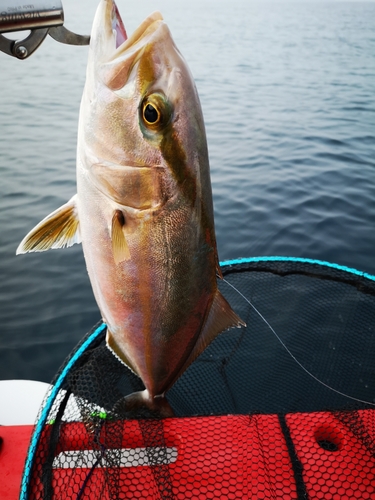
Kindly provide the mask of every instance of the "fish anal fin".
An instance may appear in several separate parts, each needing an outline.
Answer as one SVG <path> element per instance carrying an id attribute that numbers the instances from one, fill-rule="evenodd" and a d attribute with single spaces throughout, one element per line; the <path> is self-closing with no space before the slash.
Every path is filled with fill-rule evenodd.
<path id="1" fill-rule="evenodd" d="M 231 328 L 235 327 L 239 328 L 246 325 L 233 310 L 230 305 L 218 289 L 217 290 L 212 304 L 207 316 L 201 332 L 194 347 L 176 379 L 189 367 L 206 348 L 220 333 Z"/>
<path id="2" fill-rule="evenodd" d="M 107 327 L 106 341 L 106 345 L 107 347 L 110 351 L 118 360 L 119 361 L 132 371 L 135 375 L 139 376 L 137 372 L 128 359 L 122 351 L 118 345 L 113 335 Z"/>
<path id="3" fill-rule="evenodd" d="M 124 216 L 120 210 L 116 210 L 112 218 L 112 228 L 111 232 L 113 255 L 116 265 L 123 261 L 131 260 L 131 257 L 129 249 L 123 229 L 125 222 Z"/>
<path id="4" fill-rule="evenodd" d="M 29 232 L 21 242 L 17 249 L 16 254 L 22 254 L 30 252 L 39 252 L 59 248 L 69 247 L 76 243 L 81 243 L 79 227 L 79 221 L 76 203 L 77 194 L 66 203 L 46 217 Z"/>

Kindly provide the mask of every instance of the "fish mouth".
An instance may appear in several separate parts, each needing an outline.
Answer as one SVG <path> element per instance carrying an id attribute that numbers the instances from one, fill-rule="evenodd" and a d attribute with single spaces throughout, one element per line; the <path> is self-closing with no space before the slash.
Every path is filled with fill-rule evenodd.
<path id="1" fill-rule="evenodd" d="M 117 6 L 113 0 L 112 4 L 111 15 L 112 27 L 112 31 L 116 33 L 116 49 L 124 43 L 128 38 L 127 33 Z"/>
<path id="2" fill-rule="evenodd" d="M 114 42 L 114 52 L 112 55 L 111 60 L 116 59 L 129 49 L 143 41 L 143 39 L 157 30 L 163 18 L 160 12 L 155 12 L 148 16 L 134 32 L 129 38 L 128 36 L 118 8 L 114 0 L 103 0 L 107 5 L 105 11 L 105 25 L 110 28 L 113 35 Z"/>

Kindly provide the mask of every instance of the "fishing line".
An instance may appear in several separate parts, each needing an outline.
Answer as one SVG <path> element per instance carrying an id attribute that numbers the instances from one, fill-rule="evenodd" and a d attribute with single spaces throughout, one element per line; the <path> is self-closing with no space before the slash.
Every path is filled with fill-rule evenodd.
<path id="1" fill-rule="evenodd" d="M 297 364 L 301 368 L 312 378 L 320 384 L 332 391 L 340 395 L 360 403 L 368 404 L 375 407 L 375 403 L 363 400 L 360 399 L 342 392 L 330 386 L 318 378 L 312 373 L 296 358 L 283 341 L 270 324 L 255 306 L 251 303 L 249 299 L 245 296 L 233 285 L 229 282 L 223 277 L 223 281 L 226 283 L 242 297 L 252 308 L 256 313 L 268 327 L 282 346 L 290 356 Z"/>

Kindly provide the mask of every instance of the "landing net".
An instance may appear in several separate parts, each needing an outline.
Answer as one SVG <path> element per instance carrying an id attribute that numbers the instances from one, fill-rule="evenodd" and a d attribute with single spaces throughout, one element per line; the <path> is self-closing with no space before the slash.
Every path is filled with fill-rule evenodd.
<path id="1" fill-rule="evenodd" d="M 230 330 L 219 335 L 166 394 L 177 418 L 162 419 L 145 411 L 129 414 L 124 410 L 123 397 L 144 388 L 140 379 L 118 361 L 105 346 L 105 324 L 99 324 L 81 341 L 57 374 L 41 408 L 29 449 L 21 489 L 21 499 L 171 499 L 215 499 L 219 498 L 280 499 L 375 499 L 375 277 L 332 264 L 302 259 L 270 257 L 226 262 L 221 265 L 225 281 L 220 281 L 219 287 L 236 312 L 247 324 L 246 328 Z M 230 284 L 238 289 L 250 302 L 246 301 Z"/>

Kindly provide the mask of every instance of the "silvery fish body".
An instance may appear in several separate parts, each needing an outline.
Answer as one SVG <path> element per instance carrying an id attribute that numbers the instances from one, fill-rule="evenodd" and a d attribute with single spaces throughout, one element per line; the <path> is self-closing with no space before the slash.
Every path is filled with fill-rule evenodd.
<path id="1" fill-rule="evenodd" d="M 143 380 L 146 390 L 142 397 L 149 401 L 164 394 L 189 365 L 221 331 L 243 324 L 217 289 L 216 278 L 220 272 L 216 247 L 208 155 L 202 111 L 191 73 L 174 43 L 169 30 L 159 13 L 153 13 L 128 39 L 114 0 L 101 0 L 94 22 L 91 39 L 86 83 L 81 104 L 77 154 L 77 194 L 65 205 L 44 219 L 21 242 L 18 253 L 56 248 L 82 242 L 87 268 L 96 300 L 107 327 L 107 343 L 110 349 Z"/>

